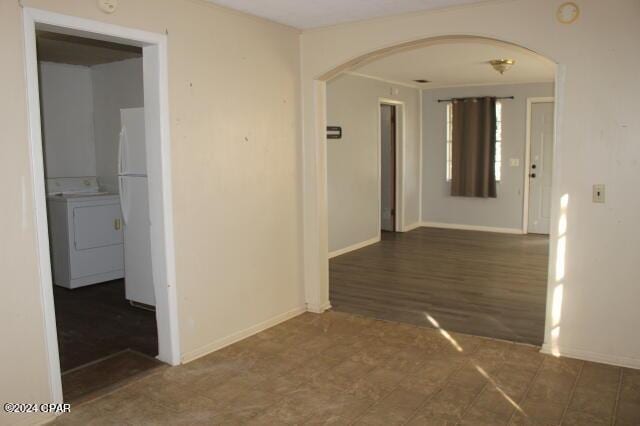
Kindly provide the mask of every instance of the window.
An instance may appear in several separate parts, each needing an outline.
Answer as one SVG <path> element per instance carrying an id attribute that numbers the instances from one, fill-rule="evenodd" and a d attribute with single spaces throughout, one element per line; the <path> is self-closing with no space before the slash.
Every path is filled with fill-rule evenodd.
<path id="1" fill-rule="evenodd" d="M 448 102 L 446 106 L 446 130 L 447 134 L 446 139 L 446 180 L 447 182 L 451 181 L 452 175 L 452 130 L 453 110 L 452 103 Z M 495 177 L 496 181 L 500 181 L 501 177 L 501 164 L 502 120 L 502 104 L 498 101 L 496 104 L 496 137 L 495 162 Z"/>

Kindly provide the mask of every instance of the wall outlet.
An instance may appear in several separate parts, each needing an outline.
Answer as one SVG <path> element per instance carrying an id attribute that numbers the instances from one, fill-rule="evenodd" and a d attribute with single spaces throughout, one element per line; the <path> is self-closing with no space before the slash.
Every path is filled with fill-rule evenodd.
<path id="1" fill-rule="evenodd" d="M 605 185 L 603 184 L 594 184 L 593 187 L 593 202 L 596 203 L 605 203 Z"/>

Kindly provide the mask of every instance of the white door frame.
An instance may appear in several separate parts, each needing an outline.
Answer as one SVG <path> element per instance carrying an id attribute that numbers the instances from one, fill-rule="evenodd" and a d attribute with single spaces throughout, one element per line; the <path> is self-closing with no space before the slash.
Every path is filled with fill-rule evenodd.
<path id="1" fill-rule="evenodd" d="M 378 240 L 381 240 L 381 226 L 382 192 L 381 185 L 382 173 L 381 152 L 382 146 L 381 123 L 381 105 L 390 105 L 396 107 L 396 121 L 395 126 L 396 130 L 395 157 L 395 198 L 394 203 L 395 213 L 394 224 L 395 232 L 404 232 L 404 222 L 403 218 L 404 210 L 404 168 L 405 146 L 405 119 L 406 113 L 405 102 L 386 98 L 378 98 L 378 122 L 377 120 L 378 150 Z"/>
<path id="2" fill-rule="evenodd" d="M 528 228 L 529 216 L 528 212 L 530 187 L 530 164 L 531 156 L 530 152 L 531 144 L 531 123 L 532 105 L 535 103 L 555 103 L 555 97 L 527 97 L 526 116 L 526 134 L 525 151 L 524 174 L 523 210 L 522 229 L 522 234 L 528 234 Z M 555 152 L 555 127 L 554 129 L 554 139 L 552 142 L 552 152 Z M 555 112 L 554 114 L 554 127 L 555 125 Z"/>
<path id="3" fill-rule="evenodd" d="M 172 365 L 180 364 L 180 351 L 178 322 L 172 206 L 167 59 L 167 36 L 61 14 L 25 7 L 23 13 L 28 112 L 30 160 L 36 228 L 37 250 L 41 298 L 41 308 L 43 312 L 50 391 L 54 403 L 61 403 L 63 399 L 51 273 L 47 217 L 38 78 L 38 69 L 35 27 L 102 40 L 109 40 L 139 46 L 143 48 L 145 124 L 148 140 L 158 141 L 147 145 L 147 154 L 153 273 L 156 298 L 156 314 L 158 330 L 159 354 L 157 359 Z"/>

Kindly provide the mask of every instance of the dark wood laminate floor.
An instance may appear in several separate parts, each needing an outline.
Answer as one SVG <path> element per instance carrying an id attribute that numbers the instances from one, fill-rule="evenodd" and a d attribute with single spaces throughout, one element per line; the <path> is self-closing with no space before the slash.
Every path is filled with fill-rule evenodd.
<path id="1" fill-rule="evenodd" d="M 70 290 L 54 285 L 54 298 L 61 368 L 63 372 L 117 353 L 127 349 L 135 350 L 151 357 L 156 357 L 158 348 L 156 320 L 154 312 L 132 307 L 125 298 L 124 280 L 117 280 Z"/>
<path id="2" fill-rule="evenodd" d="M 382 233 L 382 242 L 330 259 L 330 300 L 335 310 L 370 316 L 377 318 L 429 326 L 437 325 L 446 330 L 540 345 L 543 341 L 546 299 L 546 288 L 548 257 L 548 237 L 540 235 L 515 235 L 431 228 L 420 228 L 406 233 Z"/>

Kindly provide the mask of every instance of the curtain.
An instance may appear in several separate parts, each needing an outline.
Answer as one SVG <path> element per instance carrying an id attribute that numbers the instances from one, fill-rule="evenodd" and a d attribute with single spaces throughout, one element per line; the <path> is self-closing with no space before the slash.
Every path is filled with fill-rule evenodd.
<path id="1" fill-rule="evenodd" d="M 452 104 L 452 165 L 451 196 L 497 198 L 497 193 L 495 175 L 496 127 L 496 97 L 453 99 Z"/>

